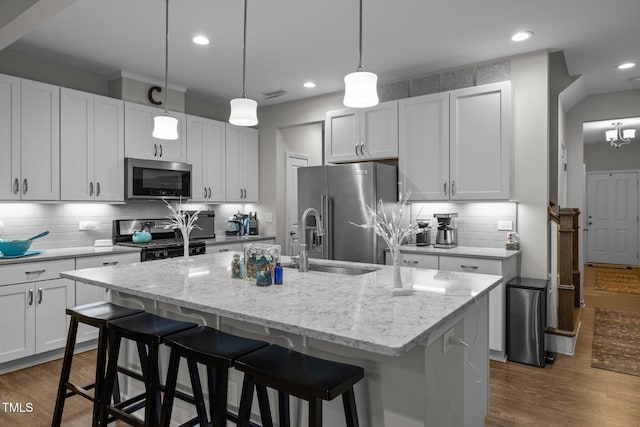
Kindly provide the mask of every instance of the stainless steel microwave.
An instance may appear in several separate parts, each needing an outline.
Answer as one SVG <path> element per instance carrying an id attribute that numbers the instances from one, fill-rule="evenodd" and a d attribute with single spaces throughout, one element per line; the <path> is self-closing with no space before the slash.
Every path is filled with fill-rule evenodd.
<path id="1" fill-rule="evenodd" d="M 125 190 L 127 199 L 166 199 L 170 200 L 181 199 L 190 199 L 192 195 L 192 168 L 190 164 L 175 162 L 126 158 L 125 161 Z"/>

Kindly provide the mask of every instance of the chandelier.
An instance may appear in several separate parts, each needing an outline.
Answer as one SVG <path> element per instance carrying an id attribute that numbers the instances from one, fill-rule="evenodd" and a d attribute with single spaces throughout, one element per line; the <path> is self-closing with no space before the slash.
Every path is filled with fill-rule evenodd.
<path id="1" fill-rule="evenodd" d="M 612 147 L 619 148 L 622 146 L 631 142 L 631 140 L 635 138 L 636 129 L 621 129 L 622 122 L 613 122 L 612 125 L 614 129 L 606 130 L 605 133 L 606 141 L 610 143 Z"/>

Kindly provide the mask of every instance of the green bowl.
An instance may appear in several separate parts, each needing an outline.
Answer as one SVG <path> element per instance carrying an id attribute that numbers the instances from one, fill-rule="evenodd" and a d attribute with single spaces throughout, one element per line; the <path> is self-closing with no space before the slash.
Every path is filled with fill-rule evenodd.
<path id="1" fill-rule="evenodd" d="M 19 256 L 24 254 L 30 247 L 33 240 L 0 240 L 0 252 L 5 256 Z"/>

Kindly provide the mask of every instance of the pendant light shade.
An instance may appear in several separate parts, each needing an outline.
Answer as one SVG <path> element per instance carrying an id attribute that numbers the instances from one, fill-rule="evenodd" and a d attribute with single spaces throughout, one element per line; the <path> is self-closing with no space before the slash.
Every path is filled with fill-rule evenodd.
<path id="1" fill-rule="evenodd" d="M 258 124 L 257 113 L 257 101 L 247 98 L 246 93 L 246 46 L 247 0 L 245 0 L 244 3 L 243 51 L 243 78 L 242 82 L 243 86 L 243 92 L 241 97 L 233 99 L 230 102 L 231 111 L 228 123 L 239 126 L 253 126 Z"/>
<path id="2" fill-rule="evenodd" d="M 178 124 L 178 119 L 169 116 L 167 109 L 168 81 L 168 45 L 169 35 L 168 31 L 169 23 L 169 0 L 166 0 L 165 19 L 165 72 L 164 105 L 164 114 L 154 117 L 154 126 L 152 136 L 158 139 L 175 140 L 179 138 L 177 130 Z"/>
<path id="3" fill-rule="evenodd" d="M 374 106 L 379 103 L 377 92 L 377 75 L 371 72 L 357 71 L 349 74 L 344 77 L 345 87 L 345 93 L 343 102 L 345 106 L 353 108 L 362 108 Z"/>
<path id="4" fill-rule="evenodd" d="M 231 113 L 229 119 L 229 123 L 239 126 L 253 126 L 258 124 L 257 113 L 257 101 L 247 98 L 235 98 L 230 101 L 231 109 Z"/>
<path id="5" fill-rule="evenodd" d="M 344 77 L 345 87 L 345 94 L 343 102 L 345 106 L 355 108 L 364 108 L 374 106 L 379 103 L 377 92 L 377 75 L 373 73 L 364 71 L 362 64 L 362 0 L 360 0 L 359 5 L 359 65 L 356 72 L 348 74 Z"/>
<path id="6" fill-rule="evenodd" d="M 154 128 L 152 134 L 153 138 L 168 140 L 176 140 L 179 136 L 177 131 L 178 123 L 178 119 L 167 115 L 162 115 L 154 117 Z"/>

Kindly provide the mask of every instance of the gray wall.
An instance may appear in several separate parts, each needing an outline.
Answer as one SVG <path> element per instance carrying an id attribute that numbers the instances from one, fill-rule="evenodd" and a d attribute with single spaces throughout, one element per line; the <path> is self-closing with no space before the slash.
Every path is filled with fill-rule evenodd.
<path id="1" fill-rule="evenodd" d="M 582 189 L 584 178 L 582 164 L 586 160 L 583 139 L 583 126 L 584 122 L 636 116 L 640 116 L 640 90 L 633 90 L 600 94 L 588 96 L 567 112 L 566 137 L 568 149 L 568 206 L 581 208 L 584 204 Z M 610 156 L 617 156 L 621 155 L 613 151 L 623 152 L 623 156 L 632 152 L 628 150 L 622 151 L 631 147 L 624 147 L 617 150 L 612 149 L 605 154 L 603 159 L 599 159 L 598 163 L 604 165 L 604 161 L 611 165 L 614 160 L 606 160 Z M 633 160 L 629 154 L 629 162 L 640 158 L 636 155 Z M 637 165 L 626 169 L 639 169 L 640 165 Z"/>
<path id="2" fill-rule="evenodd" d="M 640 170 L 640 141 L 635 141 L 618 149 L 611 147 L 609 143 L 593 144 L 584 144 L 584 162 L 586 167 L 586 171 L 632 170 Z"/>

